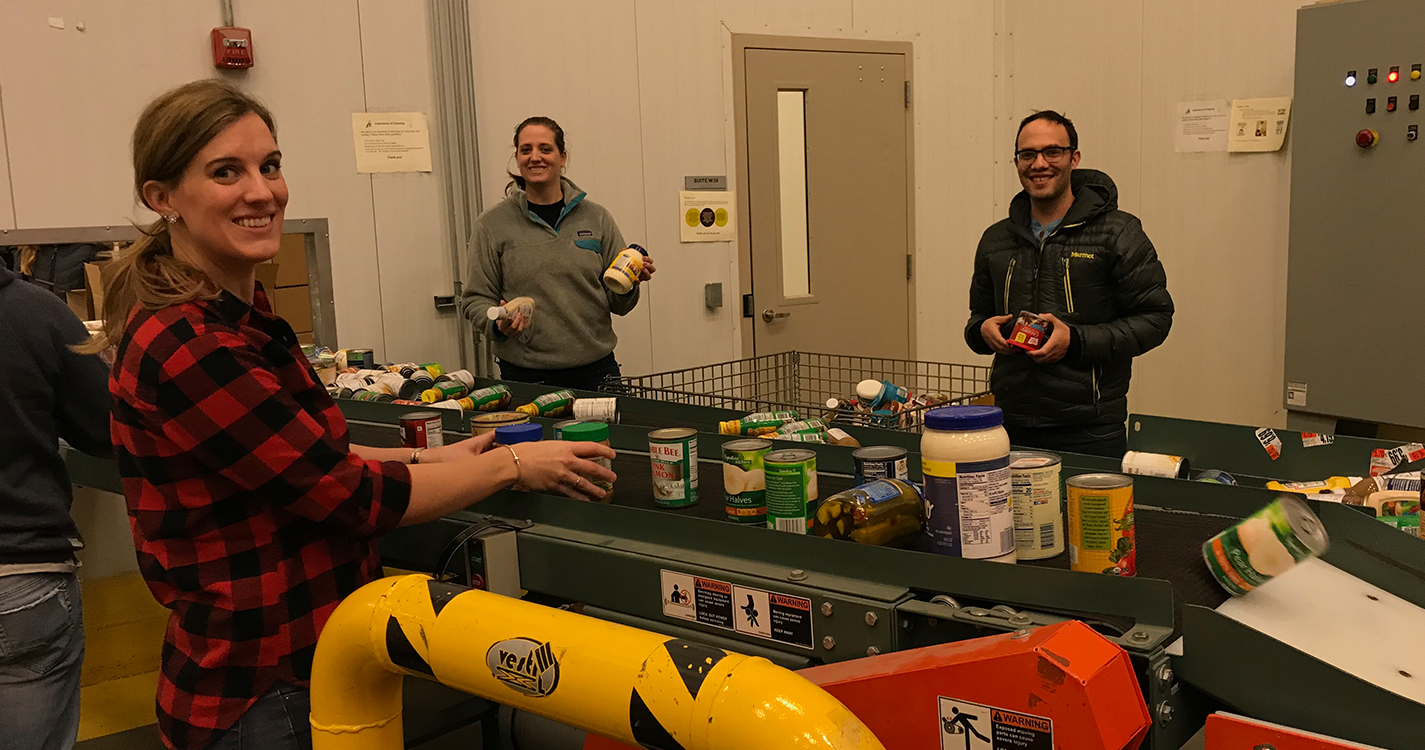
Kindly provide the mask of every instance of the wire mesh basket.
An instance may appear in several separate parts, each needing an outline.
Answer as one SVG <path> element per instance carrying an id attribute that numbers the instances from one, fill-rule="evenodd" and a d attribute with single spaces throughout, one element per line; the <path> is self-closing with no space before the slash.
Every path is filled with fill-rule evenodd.
<path id="1" fill-rule="evenodd" d="M 835 355 L 793 351 L 643 376 L 622 378 L 605 389 L 633 397 L 750 412 L 796 410 L 804 417 L 831 415 L 834 423 L 916 431 L 922 430 L 924 411 L 935 406 L 987 401 L 989 394 L 990 367 L 909 360 Z M 850 400 L 858 383 L 867 379 L 882 380 L 907 388 L 913 396 L 928 398 L 930 403 L 910 403 L 895 413 L 860 411 L 845 406 L 834 409 L 828 406 L 828 399 Z"/>

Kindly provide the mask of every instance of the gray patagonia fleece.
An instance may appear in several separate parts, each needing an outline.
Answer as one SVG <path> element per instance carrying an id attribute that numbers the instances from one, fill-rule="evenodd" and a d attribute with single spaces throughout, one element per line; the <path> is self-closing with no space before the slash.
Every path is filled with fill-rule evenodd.
<path id="1" fill-rule="evenodd" d="M 462 313 L 492 339 L 496 357 L 522 367 L 534 369 L 562 369 L 591 364 L 612 352 L 617 344 L 610 314 L 626 315 L 639 303 L 639 287 L 622 296 L 603 286 L 602 274 L 626 245 L 609 211 L 591 201 L 571 180 L 561 178 L 565 207 L 552 227 L 530 211 L 525 191 L 515 188 L 503 202 L 482 213 L 475 225 L 469 275 L 462 296 Z M 522 295 L 535 299 L 535 310 L 528 328 L 514 339 L 504 337 L 486 317 L 487 308 Z"/>

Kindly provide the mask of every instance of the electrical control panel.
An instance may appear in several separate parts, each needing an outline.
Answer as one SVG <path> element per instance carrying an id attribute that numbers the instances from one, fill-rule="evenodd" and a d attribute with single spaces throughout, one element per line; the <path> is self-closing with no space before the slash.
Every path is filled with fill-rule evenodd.
<path id="1" fill-rule="evenodd" d="M 1421 307 L 1425 297 L 1425 144 L 1418 141 L 1421 95 L 1425 93 L 1425 13 L 1419 0 L 1357 0 L 1303 7 L 1298 13 L 1293 121 L 1284 402 L 1291 414 L 1306 420 L 1322 417 L 1425 427 L 1425 327 Z"/>

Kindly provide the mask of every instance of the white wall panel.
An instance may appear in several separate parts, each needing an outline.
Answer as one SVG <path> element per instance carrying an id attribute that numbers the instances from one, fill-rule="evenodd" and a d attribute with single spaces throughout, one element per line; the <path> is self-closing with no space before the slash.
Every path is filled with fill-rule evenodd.
<path id="1" fill-rule="evenodd" d="M 1141 215 L 1165 263 L 1177 309 L 1173 331 L 1163 349 L 1144 358 L 1135 372 L 1132 407 L 1147 413 L 1266 426 L 1284 426 L 1283 377 L 1291 135 L 1282 151 L 1264 154 L 1174 153 L 1174 103 L 1182 101 L 1292 95 L 1293 85 L 1296 11 L 1300 4 L 1294 0 L 1246 3 L 1213 0 L 1194 3 L 1144 3 L 1143 129 Z"/>
<path id="2" fill-rule="evenodd" d="M 438 159 L 432 172 L 370 174 L 382 318 L 387 357 L 392 361 L 437 361 L 450 365 L 459 361 L 459 337 L 471 338 L 470 328 L 456 311 L 439 312 L 433 307 L 433 296 L 452 294 L 454 278 L 449 255 L 450 238 L 445 218 Z M 432 143 L 440 137 L 435 128 L 426 10 L 424 0 L 360 0 L 359 6 L 365 109 L 377 112 L 424 112 L 432 125 Z"/>
<path id="3" fill-rule="evenodd" d="M 363 110 L 362 52 L 356 0 L 304 3 L 252 0 L 236 3 L 236 24 L 253 29 L 256 67 L 243 73 L 219 74 L 211 64 L 209 31 L 220 24 L 218 4 L 163 0 L 141 3 L 115 3 L 92 0 L 57 2 L 17 0 L 0 4 L 0 87 L 4 94 L 17 228 L 111 225 L 152 216 L 134 206 L 129 141 L 138 112 L 156 94 L 190 80 L 223 75 L 260 97 L 275 113 L 290 191 L 289 218 L 328 218 L 339 338 L 343 345 L 385 348 L 371 179 L 355 172 L 349 113 Z M 419 72 L 428 66 L 423 42 L 405 50 Z M 66 29 L 50 29 L 47 18 L 62 15 Z M 74 28 L 83 19 L 85 31 Z"/>

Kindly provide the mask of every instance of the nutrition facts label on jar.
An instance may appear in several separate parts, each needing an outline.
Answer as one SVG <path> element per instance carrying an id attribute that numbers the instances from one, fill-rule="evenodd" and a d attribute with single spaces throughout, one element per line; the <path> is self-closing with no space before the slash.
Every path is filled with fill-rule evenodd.
<path id="1" fill-rule="evenodd" d="M 1005 554 L 1014 549 L 1014 529 L 1010 497 L 1011 473 L 1007 464 L 990 470 L 960 472 L 957 481 L 962 529 L 962 542 L 963 555 L 970 558 L 993 557 Z"/>

